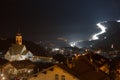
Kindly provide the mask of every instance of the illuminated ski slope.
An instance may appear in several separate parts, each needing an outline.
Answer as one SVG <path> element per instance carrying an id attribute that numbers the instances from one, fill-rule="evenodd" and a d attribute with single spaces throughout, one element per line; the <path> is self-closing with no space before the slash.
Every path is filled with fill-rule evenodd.
<path id="1" fill-rule="evenodd" d="M 97 27 L 101 29 L 101 31 L 97 33 L 94 34 L 90 40 L 90 41 L 93 40 L 98 40 L 100 38 L 98 36 L 106 32 L 106 27 L 101 23 L 106 23 L 108 21 L 103 21 L 105 22 L 101 22 L 95 25 L 99 26 Z M 82 41 L 83 40 L 78 40 L 80 41 L 73 41 L 68 44 L 72 47 L 78 46 L 77 45 L 78 43 Z"/>
<path id="2" fill-rule="evenodd" d="M 98 36 L 106 32 L 106 27 L 103 25 L 102 24 L 103 22 L 96 24 L 98 27 L 99 28 L 102 30 L 100 32 L 93 35 L 91 40 L 96 40 L 100 38 Z"/>

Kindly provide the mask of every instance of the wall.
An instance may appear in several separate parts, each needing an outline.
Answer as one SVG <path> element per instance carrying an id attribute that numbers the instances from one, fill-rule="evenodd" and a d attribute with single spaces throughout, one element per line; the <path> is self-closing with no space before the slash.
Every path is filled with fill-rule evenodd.
<path id="1" fill-rule="evenodd" d="M 65 80 L 78 80 L 78 79 L 65 71 L 58 67 L 56 67 L 52 70 L 54 71 L 48 70 L 47 69 L 46 73 L 42 73 L 42 72 L 37 75 L 36 77 L 32 77 L 27 80 L 55 80 L 55 75 L 58 74 L 59 76 L 59 80 L 61 80 L 62 75 L 66 76 L 65 77 Z"/>

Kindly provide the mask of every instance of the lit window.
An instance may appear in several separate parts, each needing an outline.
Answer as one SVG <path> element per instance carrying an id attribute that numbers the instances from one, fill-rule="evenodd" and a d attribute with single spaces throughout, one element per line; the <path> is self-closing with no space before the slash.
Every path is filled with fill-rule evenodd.
<path id="1" fill-rule="evenodd" d="M 57 73 L 55 76 L 55 80 L 59 80 L 59 75 Z"/>
<path id="2" fill-rule="evenodd" d="M 62 74 L 61 80 L 65 80 L 65 76 L 63 75 Z"/>

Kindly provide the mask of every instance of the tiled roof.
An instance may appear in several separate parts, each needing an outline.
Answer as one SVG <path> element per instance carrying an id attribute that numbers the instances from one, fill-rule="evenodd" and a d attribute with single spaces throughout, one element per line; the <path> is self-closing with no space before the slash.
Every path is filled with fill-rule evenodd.
<path id="1" fill-rule="evenodd" d="M 83 74 L 81 74 L 81 79 L 84 80 L 106 80 L 104 79 L 108 76 L 106 74 L 100 71 L 96 72 L 98 71 L 89 71 L 91 72 L 87 72 Z"/>
<path id="2" fill-rule="evenodd" d="M 69 73 L 76 77 L 80 79 L 80 76 L 75 72 L 71 70 L 71 69 L 64 65 L 56 65 L 58 66 Z"/>
<path id="3" fill-rule="evenodd" d="M 89 62 L 88 55 L 83 56 L 80 57 L 76 60 L 75 60 L 74 64 L 75 62 L 75 66 L 72 68 L 71 69 L 66 66 L 62 64 L 56 64 L 50 67 L 43 70 L 44 71 L 39 71 L 42 72 L 47 71 L 48 70 L 57 66 L 57 67 L 61 68 L 65 71 L 69 73 L 75 77 L 81 80 L 106 80 L 104 79 L 108 76 L 103 72 L 99 71 L 96 71 L 95 67 Z"/>
<path id="4" fill-rule="evenodd" d="M 32 68 L 36 65 L 32 65 L 34 64 L 30 61 L 28 60 L 23 60 L 21 61 L 16 61 L 10 62 L 12 66 L 13 65 L 16 69 L 28 68 Z"/>
<path id="5" fill-rule="evenodd" d="M 55 67 L 58 67 L 62 69 L 68 73 L 69 74 L 70 74 L 75 77 L 79 79 L 78 75 L 79 77 L 79 75 L 76 74 L 73 72 L 67 67 L 63 65 L 59 64 L 60 65 L 56 64 L 58 65 L 55 64 L 53 65 L 51 65 L 51 66 L 47 68 L 42 70 L 38 73 L 37 74 L 44 72 L 48 70 L 52 70 L 53 68 L 53 71 Z M 36 74 L 35 73 L 35 75 L 36 75 Z M 34 75 L 33 74 L 33 76 L 34 76 Z M 31 75 L 31 77 L 32 77 L 32 76 Z"/>
<path id="6" fill-rule="evenodd" d="M 91 57 L 93 59 L 93 63 L 98 67 L 100 67 L 106 64 L 108 64 L 109 61 L 110 60 L 101 55 L 97 54 L 92 54 Z"/>
<path id="7" fill-rule="evenodd" d="M 15 55 L 20 54 L 22 50 L 25 46 L 25 45 L 12 44 L 12 45 L 9 50 L 9 51 L 11 55 Z"/>
<path id="8" fill-rule="evenodd" d="M 21 54 L 23 55 L 25 55 L 30 51 L 26 50 Z"/>
<path id="9" fill-rule="evenodd" d="M 96 71 L 95 67 L 89 62 L 88 55 L 83 56 L 79 57 L 79 59 L 75 61 L 75 68 L 74 66 L 71 70 L 78 75 L 79 75 L 81 80 L 102 80 L 100 79 L 104 80 L 104 79 L 106 76 L 106 74 L 100 71 Z"/>

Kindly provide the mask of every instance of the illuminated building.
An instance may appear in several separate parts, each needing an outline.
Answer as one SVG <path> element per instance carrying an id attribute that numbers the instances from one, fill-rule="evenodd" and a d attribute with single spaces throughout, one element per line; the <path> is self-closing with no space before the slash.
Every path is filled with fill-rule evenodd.
<path id="1" fill-rule="evenodd" d="M 16 61 L 8 62 L 7 64 L 3 65 L 2 72 L 3 73 L 4 73 L 9 76 L 9 80 L 13 79 L 12 80 L 14 79 L 15 80 L 14 78 L 19 76 L 20 79 L 20 75 L 22 78 L 22 76 L 26 76 L 26 77 L 30 75 L 34 72 L 34 68 L 35 66 L 31 61 L 27 60 L 24 60 L 20 61 Z"/>
<path id="2" fill-rule="evenodd" d="M 74 74 L 73 73 L 69 71 L 69 69 L 64 66 L 60 65 L 54 65 L 50 67 L 41 71 L 36 74 L 35 74 L 32 76 L 27 79 L 29 80 L 79 80 L 79 77 Z"/>
<path id="3" fill-rule="evenodd" d="M 26 49 L 26 46 L 22 44 L 22 37 L 21 33 L 17 33 L 16 38 L 16 44 L 12 44 L 12 45 L 9 49 L 4 56 L 6 60 L 7 59 L 9 61 L 17 61 L 21 60 L 30 59 L 28 60 L 32 59 L 33 55 L 30 51 Z"/>

